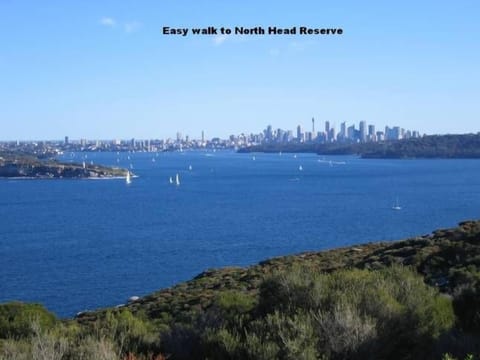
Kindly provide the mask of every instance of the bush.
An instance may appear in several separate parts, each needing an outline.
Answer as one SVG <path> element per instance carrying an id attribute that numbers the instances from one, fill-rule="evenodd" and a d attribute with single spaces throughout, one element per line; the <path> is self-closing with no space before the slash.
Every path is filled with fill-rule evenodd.
<path id="1" fill-rule="evenodd" d="M 32 336 L 34 333 L 32 326 L 33 321 L 36 321 L 41 330 L 51 329 L 57 322 L 55 315 L 46 310 L 41 304 L 26 304 L 19 302 L 9 302 L 11 303 L 0 304 L 0 338 L 6 339 L 9 338 L 26 338 Z"/>
<path id="2" fill-rule="evenodd" d="M 437 291 L 424 284 L 421 277 L 409 269 L 397 265 L 378 271 L 356 270 L 342 270 L 329 274 L 315 274 L 309 269 L 295 268 L 266 279 L 261 286 L 255 319 L 241 327 L 232 325 L 208 336 L 209 344 L 228 356 L 215 358 L 313 359 L 322 356 L 333 359 L 360 358 L 397 359 L 423 357 L 427 355 L 437 337 L 451 328 L 454 321 L 453 309 L 450 300 L 439 295 Z"/>

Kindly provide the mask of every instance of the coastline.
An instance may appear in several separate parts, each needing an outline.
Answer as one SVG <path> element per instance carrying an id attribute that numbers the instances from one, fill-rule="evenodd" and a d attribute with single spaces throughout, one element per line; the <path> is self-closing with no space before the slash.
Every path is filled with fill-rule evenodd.
<path id="1" fill-rule="evenodd" d="M 344 269 L 354 268 L 375 271 L 395 264 L 411 268 L 421 275 L 427 285 L 437 288 L 440 292 L 450 296 L 460 284 L 452 274 L 452 269 L 462 268 L 464 259 L 450 259 L 449 251 L 459 251 L 465 247 L 471 251 L 471 256 L 480 255 L 480 240 L 472 243 L 470 239 L 480 239 L 480 219 L 462 221 L 455 228 L 438 229 L 429 234 L 421 235 L 400 240 L 372 242 L 318 251 L 309 251 L 266 259 L 246 267 L 225 267 L 205 270 L 189 280 L 178 283 L 171 287 L 161 289 L 124 304 L 93 310 L 82 310 L 73 318 L 82 323 L 93 321 L 111 311 L 116 312 L 126 308 L 134 314 L 141 312 L 154 319 L 160 310 L 169 312 L 173 317 L 182 316 L 182 311 L 204 312 L 213 304 L 216 294 L 225 291 L 240 291 L 255 296 L 262 280 L 267 276 L 299 266 L 310 268 L 316 272 L 330 273 Z M 448 258 L 448 262 L 440 265 L 431 264 L 437 256 Z M 171 306 L 174 298 L 175 306 Z"/>

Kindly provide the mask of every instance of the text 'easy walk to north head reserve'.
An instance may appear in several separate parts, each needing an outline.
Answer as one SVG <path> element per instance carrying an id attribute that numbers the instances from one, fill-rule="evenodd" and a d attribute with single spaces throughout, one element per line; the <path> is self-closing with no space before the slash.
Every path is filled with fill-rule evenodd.
<path id="1" fill-rule="evenodd" d="M 329 28 L 325 27 L 321 28 L 315 28 L 303 26 L 296 26 L 284 28 L 275 26 L 261 27 L 263 26 L 249 27 L 237 26 L 232 28 L 228 27 L 220 27 L 210 26 L 201 28 L 201 27 L 190 28 L 186 27 L 162 26 L 162 35 L 178 35 L 182 36 L 193 35 L 342 35 L 345 31 L 341 28 Z"/>

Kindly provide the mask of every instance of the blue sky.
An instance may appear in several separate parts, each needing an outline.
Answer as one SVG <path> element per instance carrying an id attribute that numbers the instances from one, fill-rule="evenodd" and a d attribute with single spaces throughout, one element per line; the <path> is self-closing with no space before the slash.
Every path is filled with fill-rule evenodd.
<path id="1" fill-rule="evenodd" d="M 352 124 L 364 119 L 381 129 L 386 125 L 397 125 L 427 133 L 460 133 L 480 131 L 480 2 L 467 0 L 451 1 L 302 1 L 264 2 L 247 0 L 121 1 L 0 0 L 0 139 L 60 139 L 67 134 L 71 139 L 158 138 L 174 137 L 177 131 L 198 139 L 202 130 L 210 137 L 242 133 L 259 132 L 269 124 L 276 128 L 293 129 L 299 124 L 309 129 L 312 115 L 320 128 L 326 119 L 338 129 L 342 121 Z M 340 36 L 233 36 L 227 37 L 162 35 L 162 26 L 193 28 L 212 25 L 230 27 L 307 26 L 312 28 L 341 27 L 345 33 Z"/>

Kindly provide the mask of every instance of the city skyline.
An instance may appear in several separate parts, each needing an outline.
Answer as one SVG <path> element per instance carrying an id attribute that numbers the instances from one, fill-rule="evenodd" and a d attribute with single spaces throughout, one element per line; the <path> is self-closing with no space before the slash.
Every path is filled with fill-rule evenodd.
<path id="1" fill-rule="evenodd" d="M 293 128 L 289 128 L 285 129 L 268 125 L 264 129 L 256 131 L 245 131 L 235 134 L 231 133 L 227 136 L 223 137 L 215 134 L 207 135 L 203 129 L 200 134 L 183 133 L 179 131 L 164 137 L 153 136 L 138 138 L 130 136 L 122 138 L 116 137 L 94 138 L 78 137 L 67 135 L 60 138 L 42 139 L 12 139 L 0 140 L 0 143 L 5 143 L 20 142 L 24 143 L 35 142 L 45 142 L 84 143 L 94 143 L 98 141 L 118 143 L 126 143 L 137 140 L 142 141 L 155 140 L 169 143 L 194 141 L 204 143 L 213 139 L 227 140 L 232 138 L 249 137 L 256 140 L 254 142 L 259 143 L 277 138 L 277 140 L 285 134 L 289 139 L 280 142 L 289 142 L 293 140 L 297 142 L 315 142 L 356 141 L 363 142 L 370 141 L 399 140 L 405 138 L 418 137 L 429 134 L 420 132 L 414 129 L 406 129 L 397 125 L 387 125 L 382 129 L 373 124 L 361 119 L 358 123 L 341 122 L 339 127 L 327 120 L 323 122 L 318 122 L 313 116 L 311 119 L 311 132 L 306 124 L 298 124 Z M 315 122 L 317 125 L 317 132 L 315 129 Z"/>
<path id="2" fill-rule="evenodd" d="M 327 120 L 338 129 L 345 118 L 355 122 L 365 119 L 381 128 L 389 124 L 399 124 L 406 128 L 416 128 L 421 134 L 478 133 L 480 83 L 480 46 L 476 40 L 480 27 L 476 17 L 480 9 L 480 4 L 467 0 L 451 3 L 405 1 L 396 4 L 373 1 L 360 3 L 350 0 L 337 4 L 309 0 L 271 5 L 250 0 L 240 3 L 225 3 L 218 1 L 169 3 L 146 0 L 133 3 L 128 1 L 107 1 L 99 3 L 65 2 L 54 0 L 47 3 L 0 1 L 0 100 L 0 140 L 60 139 L 67 134 L 89 139 L 171 137 L 178 131 L 196 136 L 202 132 L 222 137 L 247 131 L 256 132 L 263 123 L 275 123 L 277 128 L 288 128 L 292 123 L 307 122 L 312 116 L 320 121 Z M 162 26 L 193 28 L 211 26 L 278 27 L 343 28 L 342 35 L 299 35 L 175 36 L 162 34 Z"/>

